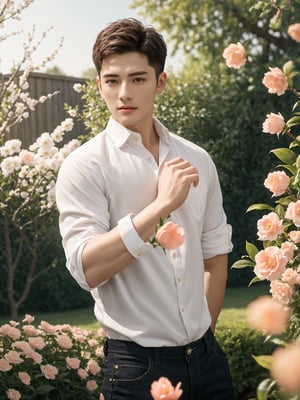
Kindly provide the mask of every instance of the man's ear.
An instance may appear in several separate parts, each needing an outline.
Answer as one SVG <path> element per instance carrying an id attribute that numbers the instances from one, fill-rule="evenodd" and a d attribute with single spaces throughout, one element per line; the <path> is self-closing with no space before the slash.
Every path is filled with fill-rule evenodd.
<path id="1" fill-rule="evenodd" d="M 159 94 L 163 91 L 166 85 L 167 81 L 167 76 L 166 72 L 163 72 L 159 75 L 157 83 L 157 88 L 156 93 Z"/>
<path id="2" fill-rule="evenodd" d="M 96 81 L 98 88 L 99 91 L 101 96 L 102 96 L 102 90 L 101 83 L 99 75 L 97 75 L 96 80 Z"/>

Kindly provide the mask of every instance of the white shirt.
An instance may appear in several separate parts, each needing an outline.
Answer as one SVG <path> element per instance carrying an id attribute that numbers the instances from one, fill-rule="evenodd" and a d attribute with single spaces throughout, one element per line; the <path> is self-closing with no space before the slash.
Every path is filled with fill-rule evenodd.
<path id="1" fill-rule="evenodd" d="M 168 131 L 158 120 L 154 119 L 155 128 L 160 140 L 159 147 L 159 166 L 148 150 L 143 146 L 140 134 L 126 129 L 111 118 L 105 130 L 73 152 L 66 158 L 60 170 L 57 181 L 56 198 L 60 216 L 60 228 L 67 261 L 67 267 L 80 286 L 91 293 L 95 300 L 95 315 L 109 337 L 115 339 L 131 340 L 143 346 L 169 346 L 184 345 L 201 337 L 212 323 L 204 293 L 204 260 L 220 254 L 226 254 L 232 250 L 231 233 L 222 205 L 222 196 L 215 166 L 207 152 L 198 146 Z M 185 243 L 175 250 L 164 253 L 160 247 L 155 248 L 143 242 L 136 232 L 132 233 L 132 229 L 126 216 L 131 213 L 136 214 L 156 198 L 159 173 L 163 163 L 176 157 L 181 157 L 191 162 L 198 170 L 200 179 L 198 187 L 191 187 L 188 197 L 182 206 L 171 214 L 171 219 L 185 230 Z M 136 258 L 121 272 L 95 288 L 90 288 L 86 281 L 82 266 L 82 250 L 85 243 L 96 235 L 107 232 L 119 223 L 124 242 L 130 251 Z"/>

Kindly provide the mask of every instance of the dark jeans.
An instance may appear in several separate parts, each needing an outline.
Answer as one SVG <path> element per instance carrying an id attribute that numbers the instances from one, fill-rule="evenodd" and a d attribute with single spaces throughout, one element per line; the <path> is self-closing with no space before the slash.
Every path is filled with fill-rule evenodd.
<path id="1" fill-rule="evenodd" d="M 109 339 L 105 345 L 106 363 L 105 373 L 102 387 L 102 391 L 105 400 L 152 400 L 150 392 L 151 383 L 161 377 L 167 377 L 175 387 L 178 382 L 182 382 L 183 393 L 179 400 L 234 400 L 232 381 L 226 356 L 220 347 L 210 328 L 202 339 L 184 346 L 151 348 L 141 347 L 133 342 Z"/>

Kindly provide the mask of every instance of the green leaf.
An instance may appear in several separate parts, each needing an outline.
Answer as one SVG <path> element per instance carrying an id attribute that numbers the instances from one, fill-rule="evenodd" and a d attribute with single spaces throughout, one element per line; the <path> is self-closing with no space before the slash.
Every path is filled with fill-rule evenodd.
<path id="1" fill-rule="evenodd" d="M 283 65 L 283 69 L 282 69 L 285 74 L 285 75 L 289 76 L 293 70 L 294 68 L 294 63 L 292 61 L 288 61 Z"/>
<path id="2" fill-rule="evenodd" d="M 267 204 L 261 203 L 257 203 L 255 204 L 254 204 L 248 207 L 247 212 L 255 210 L 266 210 L 275 211 L 275 209 L 269 205 Z"/>
<path id="3" fill-rule="evenodd" d="M 273 380 L 269 378 L 264 380 L 258 385 L 257 390 L 257 399 L 260 400 L 266 400 L 268 399 L 268 395 L 274 386 L 276 382 Z"/>
<path id="4" fill-rule="evenodd" d="M 295 126 L 300 125 L 300 115 L 298 114 L 296 114 L 286 122 L 286 125 L 289 127 L 291 127 Z"/>
<path id="5" fill-rule="evenodd" d="M 292 150 L 285 148 L 279 148 L 271 151 L 277 158 L 287 164 L 293 164 L 296 160 L 297 156 Z"/>
<path id="6" fill-rule="evenodd" d="M 257 247 L 253 244 L 247 241 L 246 242 L 246 250 L 249 257 L 253 262 L 255 260 L 255 256 L 258 252 L 259 251 Z"/>
<path id="7" fill-rule="evenodd" d="M 298 100 L 294 105 L 292 109 L 293 113 L 299 106 L 300 108 L 300 100 Z"/>
<path id="8" fill-rule="evenodd" d="M 247 259 L 243 259 L 235 262 L 231 267 L 231 268 L 238 269 L 242 269 L 248 267 L 254 267 L 255 264 L 251 260 Z"/>
<path id="9" fill-rule="evenodd" d="M 249 287 L 254 283 L 262 281 L 256 276 L 253 278 L 252 279 L 249 283 L 248 286 Z"/>
<path id="10" fill-rule="evenodd" d="M 37 394 L 45 394 L 50 392 L 51 391 L 56 389 L 57 388 L 51 385 L 40 385 L 35 389 Z"/>
<path id="11" fill-rule="evenodd" d="M 259 365 L 264 368 L 270 370 L 272 361 L 272 356 L 268 355 L 264 355 L 256 356 L 252 355 L 252 356 Z"/>

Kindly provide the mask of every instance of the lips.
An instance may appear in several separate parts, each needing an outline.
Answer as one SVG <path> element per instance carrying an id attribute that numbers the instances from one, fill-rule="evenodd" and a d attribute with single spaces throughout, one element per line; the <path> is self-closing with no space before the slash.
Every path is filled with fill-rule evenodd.
<path id="1" fill-rule="evenodd" d="M 124 111 L 130 111 L 138 109 L 136 108 L 138 107 L 126 106 L 122 106 L 117 108 L 119 109 L 117 110 Z"/>

